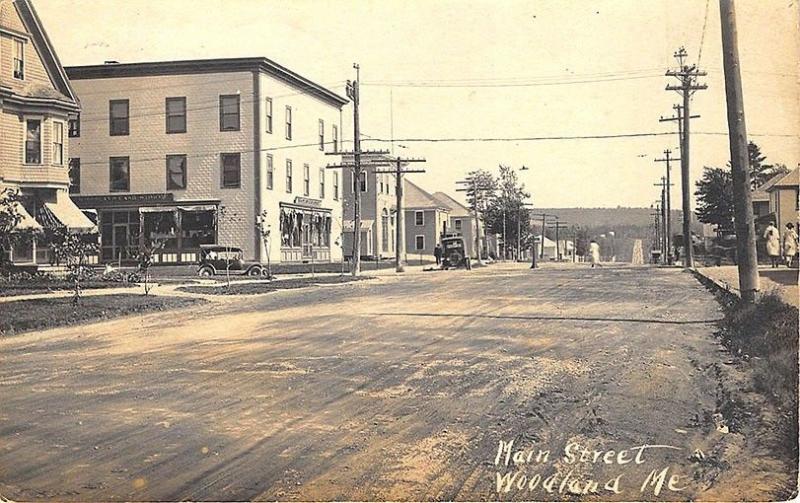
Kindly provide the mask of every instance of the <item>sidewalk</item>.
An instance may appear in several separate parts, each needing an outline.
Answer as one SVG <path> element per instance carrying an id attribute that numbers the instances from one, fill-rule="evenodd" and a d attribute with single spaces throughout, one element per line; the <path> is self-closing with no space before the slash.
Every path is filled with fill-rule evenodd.
<path id="1" fill-rule="evenodd" d="M 784 267 L 776 269 L 768 267 L 759 267 L 759 275 L 760 291 L 766 293 L 774 290 L 779 293 L 785 302 L 800 308 L 800 292 L 798 288 L 798 269 L 791 269 Z M 701 267 L 696 269 L 697 272 L 739 295 L 738 284 L 738 270 L 736 266 L 722 266 L 718 267 Z"/>

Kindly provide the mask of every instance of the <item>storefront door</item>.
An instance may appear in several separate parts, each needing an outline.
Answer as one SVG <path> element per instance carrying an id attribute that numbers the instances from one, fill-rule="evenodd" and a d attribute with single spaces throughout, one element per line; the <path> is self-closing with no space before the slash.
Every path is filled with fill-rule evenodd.
<path id="1" fill-rule="evenodd" d="M 127 224 L 115 224 L 113 228 L 113 260 L 125 260 L 129 258 L 129 240 L 130 242 L 129 227 Z"/>

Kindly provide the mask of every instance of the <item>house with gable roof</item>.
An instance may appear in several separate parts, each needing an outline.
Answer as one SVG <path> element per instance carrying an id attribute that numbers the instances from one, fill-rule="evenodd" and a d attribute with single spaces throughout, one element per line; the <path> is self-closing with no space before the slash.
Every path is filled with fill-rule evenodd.
<path id="1" fill-rule="evenodd" d="M 36 230 L 66 228 L 78 232 L 91 232 L 96 230 L 95 224 L 81 212 L 71 199 L 69 193 L 70 180 L 68 171 L 69 147 L 68 141 L 71 121 L 79 112 L 79 102 L 38 15 L 30 0 L 0 0 L 0 191 L 7 189 L 17 192 L 22 198 L 20 227 Z M 11 250 L 4 251 L 14 264 L 49 264 L 49 250 L 44 238 L 39 237 L 30 242 L 20 243 Z"/>

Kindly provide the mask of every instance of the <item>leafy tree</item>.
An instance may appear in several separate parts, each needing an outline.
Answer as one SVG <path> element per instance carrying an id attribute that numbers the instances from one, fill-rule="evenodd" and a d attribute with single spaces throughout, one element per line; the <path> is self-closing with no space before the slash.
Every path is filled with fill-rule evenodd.
<path id="1" fill-rule="evenodd" d="M 88 257 L 98 252 L 98 246 L 91 235 L 71 232 L 66 228 L 61 228 L 54 231 L 51 236 L 51 244 L 54 254 L 66 265 L 68 273 L 67 277 L 73 284 L 73 292 L 72 303 L 75 308 L 80 304 L 82 296 L 82 283 L 94 273 L 88 263 Z"/>
<path id="2" fill-rule="evenodd" d="M 695 212 L 701 222 L 716 225 L 718 231 L 733 229 L 734 205 L 732 172 L 727 169 L 711 167 L 704 167 L 703 177 L 696 182 L 696 194 L 698 206 Z"/>
<path id="3" fill-rule="evenodd" d="M 485 238 L 486 226 L 485 213 L 487 209 L 493 206 L 497 188 L 497 181 L 491 173 L 485 170 L 477 170 L 469 174 L 465 188 L 466 194 L 466 199 L 469 206 L 478 216 L 478 220 L 484 218 L 484 236 Z M 479 231 L 475 233 L 476 244 L 476 252 L 478 263 L 481 263 L 482 256 Z"/>
<path id="4" fill-rule="evenodd" d="M 524 185 L 519 182 L 516 171 L 508 166 L 500 165 L 500 175 L 496 182 L 497 193 L 490 201 L 485 211 L 484 219 L 488 230 L 494 234 L 503 234 L 506 245 L 505 253 L 508 254 L 508 248 L 515 248 L 518 237 L 517 229 L 519 225 L 519 243 L 526 243 L 530 230 L 530 220 L 527 216 L 527 212 L 524 208 L 525 199 L 529 198 L 530 194 L 525 191 Z"/>
<path id="5" fill-rule="evenodd" d="M 17 229 L 23 218 L 20 211 L 22 199 L 18 191 L 6 188 L 0 191 L 0 268 L 6 267 L 9 259 L 9 252 L 14 246 L 31 242 L 37 232 L 30 229 Z"/>
<path id="6" fill-rule="evenodd" d="M 784 164 L 765 164 L 766 156 L 762 154 L 759 146 L 752 141 L 748 143 L 748 151 L 750 171 L 752 189 L 755 189 L 761 186 L 773 177 L 779 174 L 784 174 L 790 171 Z"/>

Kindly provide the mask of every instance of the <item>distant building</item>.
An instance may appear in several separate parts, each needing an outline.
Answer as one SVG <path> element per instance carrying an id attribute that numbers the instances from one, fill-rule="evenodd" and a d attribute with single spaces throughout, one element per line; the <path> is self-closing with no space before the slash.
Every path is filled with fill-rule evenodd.
<path id="1" fill-rule="evenodd" d="M 449 209 L 448 218 L 448 222 L 446 230 L 446 235 L 462 236 L 465 242 L 466 252 L 470 257 L 475 257 L 475 221 L 472 212 L 466 207 L 444 192 L 435 192 L 431 196 L 444 207 Z"/>
<path id="2" fill-rule="evenodd" d="M 769 202 L 770 212 L 781 231 L 787 223 L 792 223 L 798 226 L 798 213 L 800 209 L 800 168 L 797 168 L 773 181 L 766 190 L 769 195 Z"/>
<path id="3" fill-rule="evenodd" d="M 140 243 L 154 239 L 164 240 L 165 246 L 153 259 L 159 263 L 195 263 L 200 244 L 221 244 L 243 248 L 246 258 L 277 262 L 340 261 L 342 174 L 324 168 L 331 158 L 324 153 L 341 147 L 341 110 L 348 100 L 268 59 L 261 57 L 96 65 L 66 68 L 84 110 L 69 128 L 74 146 L 69 158 L 73 197 L 80 207 L 99 212 L 102 261 L 129 261 Z M 271 233 L 266 241 L 256 227 L 257 217 L 266 211 L 265 225 Z"/>
<path id="4" fill-rule="evenodd" d="M 63 228 L 83 232 L 96 230 L 95 225 L 73 203 L 68 194 L 69 180 L 68 174 L 69 142 L 67 131 L 70 117 L 76 116 L 79 110 L 78 100 L 37 14 L 29 0 L 0 0 L 0 190 L 9 189 L 19 192 L 23 199 L 22 206 L 18 208 L 23 218 L 19 227 L 37 230 Z M 31 242 L 20 244 L 13 249 L 4 251 L 15 264 L 47 264 L 50 260 L 46 238 L 38 237 Z"/>
<path id="5" fill-rule="evenodd" d="M 408 257 L 419 256 L 433 256 L 435 246 L 441 242 L 441 237 L 447 233 L 450 213 L 450 208 L 438 199 L 409 180 L 404 179 L 404 208 L 405 218 L 406 252 Z"/>
<path id="6" fill-rule="evenodd" d="M 362 177 L 360 183 L 354 183 L 352 169 L 341 169 L 345 189 L 343 197 L 344 214 L 343 252 L 346 258 L 353 255 L 354 200 L 355 190 L 360 191 L 361 218 L 361 256 L 369 259 L 394 257 L 396 242 L 396 196 L 395 177 L 389 174 L 381 173 L 375 173 L 373 169 L 364 168 L 362 172 Z M 345 162 L 352 161 L 352 157 L 345 157 Z"/>

